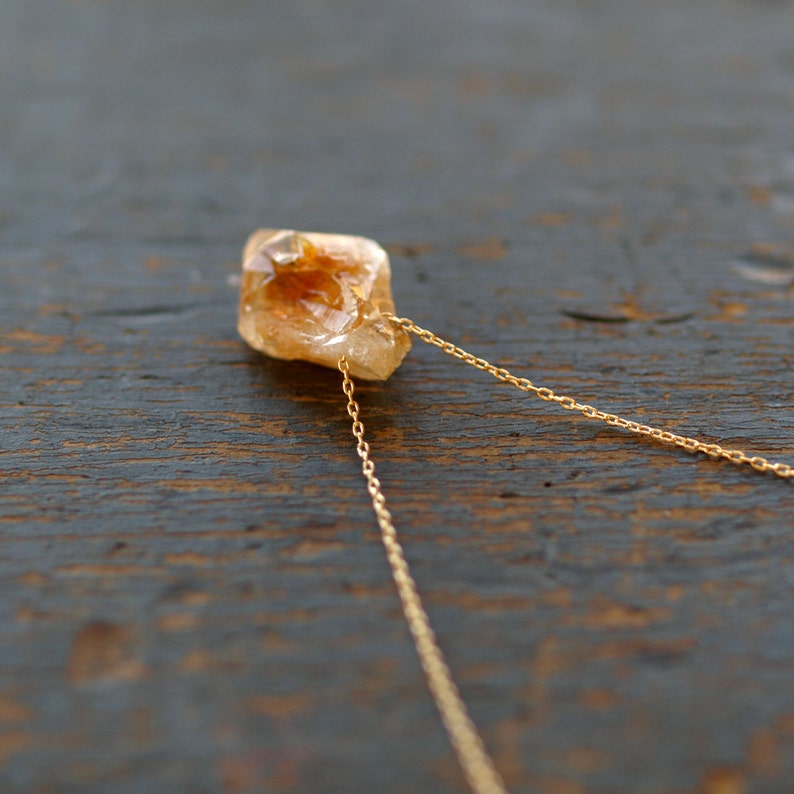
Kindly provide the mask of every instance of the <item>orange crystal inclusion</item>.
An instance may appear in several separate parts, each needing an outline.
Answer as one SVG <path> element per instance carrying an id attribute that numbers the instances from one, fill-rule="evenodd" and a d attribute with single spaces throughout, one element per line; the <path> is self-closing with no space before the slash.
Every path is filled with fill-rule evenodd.
<path id="1" fill-rule="evenodd" d="M 389 259 L 386 253 L 375 241 L 360 237 L 264 229 L 253 233 L 244 251 L 239 322 L 240 333 L 251 346 L 274 357 L 288 360 L 300 359 L 335 367 L 342 354 L 347 357 L 353 374 L 363 378 L 379 380 L 387 378 L 398 365 L 410 347 L 407 332 L 383 318 L 382 312 L 395 311 L 391 296 Z"/>
<path id="2" fill-rule="evenodd" d="M 274 275 L 264 283 L 264 299 L 275 306 L 280 306 L 285 310 L 299 308 L 316 315 L 317 308 L 323 306 L 334 312 L 348 312 L 345 325 L 360 321 L 364 301 L 353 307 L 351 297 L 360 297 L 360 291 L 349 280 L 360 275 L 356 263 L 347 259 L 333 256 L 321 250 L 304 237 L 300 242 L 300 253 L 299 258 L 285 264 L 274 263 Z"/>

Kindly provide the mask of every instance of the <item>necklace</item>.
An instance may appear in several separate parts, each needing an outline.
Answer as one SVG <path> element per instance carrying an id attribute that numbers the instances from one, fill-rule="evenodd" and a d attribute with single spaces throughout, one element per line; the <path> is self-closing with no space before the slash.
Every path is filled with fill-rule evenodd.
<path id="1" fill-rule="evenodd" d="M 253 347 L 279 359 L 304 360 L 339 369 L 357 453 L 400 601 L 427 683 L 463 773 L 474 794 L 507 794 L 505 786 L 467 711 L 434 634 L 401 545 L 375 467 L 355 393 L 354 378 L 386 381 L 412 347 L 410 334 L 503 383 L 567 410 L 673 447 L 742 465 L 789 480 L 794 479 L 794 466 L 643 424 L 604 411 L 527 380 L 472 354 L 410 320 L 396 315 L 391 295 L 388 254 L 374 241 L 360 237 L 265 229 L 252 233 L 244 252 L 239 321 L 240 334 Z"/>

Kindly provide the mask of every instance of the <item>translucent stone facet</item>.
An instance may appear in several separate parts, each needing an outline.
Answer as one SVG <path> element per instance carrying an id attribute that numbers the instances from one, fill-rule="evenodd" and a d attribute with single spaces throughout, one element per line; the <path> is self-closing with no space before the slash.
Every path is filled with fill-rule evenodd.
<path id="1" fill-rule="evenodd" d="M 390 283 L 389 255 L 375 242 L 364 237 L 265 229 L 259 229 L 250 236 L 244 251 L 238 330 L 249 345 L 275 358 L 308 361 L 336 368 L 341 355 L 347 356 L 352 376 L 371 380 L 385 380 L 398 366 L 412 345 L 407 332 L 385 319 L 381 312 L 394 312 Z"/>

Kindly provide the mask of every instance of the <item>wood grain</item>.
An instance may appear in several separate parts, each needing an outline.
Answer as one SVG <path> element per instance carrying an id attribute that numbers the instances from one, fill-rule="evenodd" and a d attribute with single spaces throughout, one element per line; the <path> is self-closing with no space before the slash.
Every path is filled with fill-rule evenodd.
<path id="1" fill-rule="evenodd" d="M 0 789 L 11 794 L 206 794 L 464 791 L 402 622 L 354 454 L 336 372 L 273 361 L 247 350 L 234 332 L 239 247 L 261 224 L 374 236 L 392 251 L 397 310 L 485 357 L 604 409 L 792 462 L 791 359 L 794 269 L 794 4 L 787 2 L 650 0 L 449 2 L 325 0 L 292 3 L 5 0 L 0 6 L 0 402 L 4 408 L 0 520 Z M 788 794 L 794 774 L 794 493 L 788 483 L 658 447 L 524 398 L 420 344 L 389 383 L 359 388 L 371 443 L 411 564 L 456 677 L 512 791 L 546 794 Z"/>

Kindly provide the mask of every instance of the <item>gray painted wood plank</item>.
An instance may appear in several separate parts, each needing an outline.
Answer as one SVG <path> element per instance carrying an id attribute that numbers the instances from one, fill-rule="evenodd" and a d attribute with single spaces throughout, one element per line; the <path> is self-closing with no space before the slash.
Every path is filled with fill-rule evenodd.
<path id="1" fill-rule="evenodd" d="M 794 197 L 794 5 L 784 2 L 549 2 L 435 3 L 345 0 L 288 3 L 6 0 L 0 8 L 0 396 L 3 412 L 0 579 L 0 778 L 3 792 L 219 793 L 464 791 L 400 616 L 351 443 L 338 376 L 312 366 L 271 361 L 246 349 L 235 333 L 237 256 L 249 231 L 263 224 L 371 235 L 391 250 L 398 311 L 519 373 L 614 412 L 792 461 L 791 354 Z M 793 491 L 782 481 L 664 449 L 527 400 L 420 343 L 390 382 L 359 388 L 371 443 L 411 563 L 455 676 L 512 791 L 549 794 L 789 792 L 794 770 Z"/>

